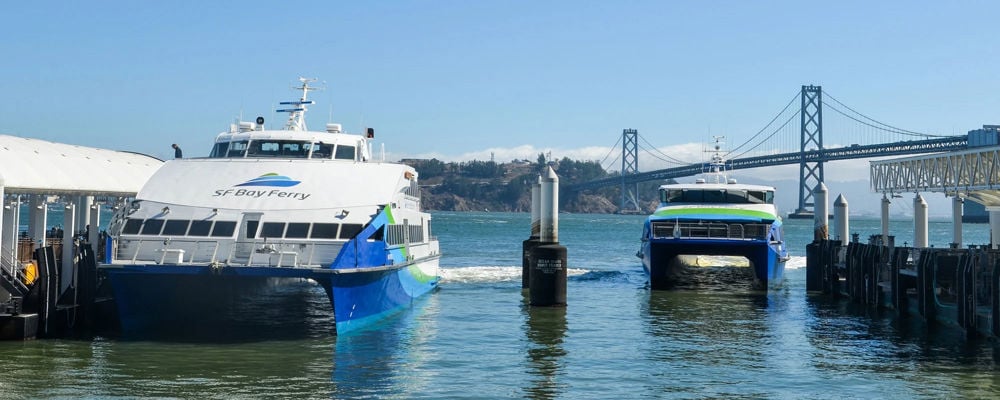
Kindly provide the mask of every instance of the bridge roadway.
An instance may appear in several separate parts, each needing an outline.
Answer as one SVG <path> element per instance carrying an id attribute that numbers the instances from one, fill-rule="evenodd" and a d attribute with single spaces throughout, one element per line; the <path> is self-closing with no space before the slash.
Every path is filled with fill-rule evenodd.
<path id="1" fill-rule="evenodd" d="M 868 145 L 853 145 L 844 147 L 741 158 L 726 161 L 726 170 L 732 170 L 794 164 L 805 162 L 821 162 L 854 159 L 963 150 L 968 148 L 968 137 L 963 135 L 949 137 Z M 626 175 L 624 179 L 625 185 L 654 180 L 662 180 L 696 175 L 708 170 L 708 162 Z M 568 190 L 575 192 L 622 184 L 622 176 L 614 176 L 567 186 Z"/>

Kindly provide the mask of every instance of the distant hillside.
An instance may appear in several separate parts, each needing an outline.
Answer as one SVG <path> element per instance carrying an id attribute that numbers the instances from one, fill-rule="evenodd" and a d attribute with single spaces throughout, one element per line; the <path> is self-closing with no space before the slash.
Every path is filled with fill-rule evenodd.
<path id="1" fill-rule="evenodd" d="M 423 208 L 427 210 L 454 211 L 497 211 L 530 212 L 530 188 L 532 183 L 536 182 L 543 167 L 551 165 L 560 178 L 560 211 L 576 213 L 612 213 L 617 212 L 621 197 L 620 187 L 608 187 L 581 193 L 570 194 L 564 187 L 577 183 L 610 176 L 596 161 L 576 161 L 565 158 L 561 160 L 547 160 L 540 154 L 537 161 L 516 160 L 506 163 L 498 163 L 491 161 L 474 161 L 455 163 L 446 163 L 436 159 L 407 159 L 400 161 L 415 168 L 419 172 Z M 640 185 L 640 191 L 654 192 L 656 184 Z M 653 204 L 646 204 L 647 211 L 652 209 Z"/>

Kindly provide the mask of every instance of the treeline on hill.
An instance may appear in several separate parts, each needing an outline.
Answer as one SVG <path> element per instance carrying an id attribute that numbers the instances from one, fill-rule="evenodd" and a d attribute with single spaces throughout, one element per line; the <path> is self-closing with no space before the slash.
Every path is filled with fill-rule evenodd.
<path id="1" fill-rule="evenodd" d="M 560 189 L 560 210 L 575 213 L 613 213 L 618 211 L 621 200 L 621 186 L 617 185 L 577 193 L 573 193 L 566 189 L 570 185 L 616 175 L 607 173 L 597 161 L 578 161 L 565 158 L 558 160 L 547 160 L 541 153 L 536 161 L 516 160 L 506 163 L 499 163 L 492 161 L 471 161 L 455 163 L 446 163 L 436 159 L 408 159 L 402 161 L 419 171 L 423 208 L 429 210 L 454 211 L 503 211 L 530 212 L 530 188 L 547 166 L 552 166 L 559 177 Z M 640 203 L 644 211 L 650 211 L 655 205 L 655 192 L 658 182 L 648 182 L 639 185 Z"/>

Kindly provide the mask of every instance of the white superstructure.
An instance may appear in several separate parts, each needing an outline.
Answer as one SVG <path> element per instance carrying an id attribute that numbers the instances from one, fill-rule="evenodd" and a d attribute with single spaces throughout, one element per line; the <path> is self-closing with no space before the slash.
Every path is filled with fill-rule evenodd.
<path id="1" fill-rule="evenodd" d="M 387 207 L 391 221 L 377 234 L 377 240 L 384 240 L 395 258 L 411 259 L 438 254 L 438 245 L 430 233 L 431 214 L 421 212 L 417 172 L 407 165 L 372 161 L 370 144 L 375 135 L 369 128 L 364 135 L 342 133 L 340 124 L 328 124 L 326 131 L 308 131 L 304 121 L 310 80 L 302 80 L 300 101 L 282 103 L 289 117 L 284 130 L 264 130 L 263 121 L 234 123 L 228 132 L 218 134 L 209 157 L 170 160 L 163 165 L 140 190 L 135 199 L 116 215 L 110 230 L 114 239 L 114 264 L 208 264 L 226 266 L 328 267 L 346 242 L 356 235 Z"/>

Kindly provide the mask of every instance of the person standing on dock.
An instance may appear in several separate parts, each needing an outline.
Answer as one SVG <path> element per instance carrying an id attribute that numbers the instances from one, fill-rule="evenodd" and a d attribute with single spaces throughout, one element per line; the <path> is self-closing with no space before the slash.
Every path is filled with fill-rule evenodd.
<path id="1" fill-rule="evenodd" d="M 180 147 L 176 144 L 172 144 L 172 147 L 175 151 L 175 159 L 179 159 L 182 158 L 182 151 Z"/>

